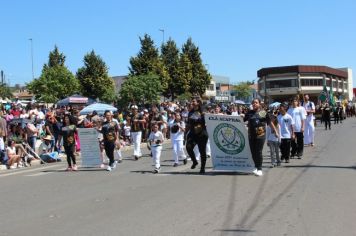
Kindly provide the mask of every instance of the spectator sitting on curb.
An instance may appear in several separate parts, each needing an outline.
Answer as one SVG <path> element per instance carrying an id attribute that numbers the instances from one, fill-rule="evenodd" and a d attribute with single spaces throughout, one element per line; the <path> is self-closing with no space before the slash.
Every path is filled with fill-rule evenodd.
<path id="1" fill-rule="evenodd" d="M 59 155 L 57 151 L 51 152 L 52 148 L 53 150 L 52 143 L 52 137 L 49 135 L 48 135 L 44 137 L 42 143 L 40 144 L 39 151 L 39 155 L 43 162 L 44 161 L 46 163 L 56 162 L 57 161 L 61 161 L 60 157 L 59 159 Z"/>

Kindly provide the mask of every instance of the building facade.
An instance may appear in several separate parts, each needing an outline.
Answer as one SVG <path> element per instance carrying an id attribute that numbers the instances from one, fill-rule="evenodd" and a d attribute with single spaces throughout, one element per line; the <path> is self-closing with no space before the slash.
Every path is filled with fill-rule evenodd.
<path id="1" fill-rule="evenodd" d="M 266 103 L 270 103 L 274 101 L 284 101 L 296 95 L 308 94 L 313 101 L 316 102 L 320 94 L 323 89 L 323 85 L 326 84 L 327 90 L 332 89 L 335 96 L 336 96 L 340 99 L 345 99 L 352 100 L 353 96 L 353 85 L 352 70 L 348 68 L 337 69 L 325 66 L 295 65 L 297 66 L 272 67 L 259 69 L 257 73 L 258 79 L 258 89 L 259 93 Z"/>

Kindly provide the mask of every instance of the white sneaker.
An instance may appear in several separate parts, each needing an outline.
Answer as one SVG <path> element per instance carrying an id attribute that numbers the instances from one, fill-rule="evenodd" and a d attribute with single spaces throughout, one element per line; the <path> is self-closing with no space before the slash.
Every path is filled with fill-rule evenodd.
<path id="1" fill-rule="evenodd" d="M 253 171 L 254 176 L 255 175 L 257 175 L 257 171 L 259 170 L 255 169 Z"/>
<path id="2" fill-rule="evenodd" d="M 258 170 L 256 173 L 256 176 L 262 176 L 263 174 L 262 170 Z"/>
<path id="3" fill-rule="evenodd" d="M 112 171 L 112 169 L 109 165 L 106 169 L 108 171 Z"/>
<path id="4" fill-rule="evenodd" d="M 117 166 L 117 161 L 115 160 L 113 164 L 111 166 L 112 169 L 115 169 Z"/>

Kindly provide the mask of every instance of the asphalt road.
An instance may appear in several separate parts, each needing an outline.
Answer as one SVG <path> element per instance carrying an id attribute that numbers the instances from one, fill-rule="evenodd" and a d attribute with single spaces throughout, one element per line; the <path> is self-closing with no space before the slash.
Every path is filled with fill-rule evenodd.
<path id="1" fill-rule="evenodd" d="M 82 169 L 77 172 L 65 172 L 65 163 L 57 163 L 44 166 L 0 172 L 0 235 L 173 235 L 312 235 L 356 235 L 356 153 L 356 118 L 351 118 L 327 131 L 317 126 L 316 147 L 305 147 L 305 157 L 301 160 L 293 160 L 279 168 L 269 168 L 269 159 L 265 159 L 264 177 L 214 172 L 209 167 L 205 176 L 197 175 L 198 170 L 190 170 L 190 163 L 173 168 L 169 145 L 164 149 L 161 173 L 156 175 L 149 173 L 153 169 L 150 156 L 146 156 L 138 161 L 133 161 L 129 153 L 124 153 L 125 161 L 113 172 L 95 169 Z M 209 160 L 208 167 L 212 165 Z"/>

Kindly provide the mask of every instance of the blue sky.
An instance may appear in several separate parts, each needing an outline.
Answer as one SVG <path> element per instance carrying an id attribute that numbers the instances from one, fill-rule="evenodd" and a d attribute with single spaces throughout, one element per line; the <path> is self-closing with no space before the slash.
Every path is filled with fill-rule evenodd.
<path id="1" fill-rule="evenodd" d="M 25 1 L 15 0 L 5 0 L 0 2 L 0 69 L 5 71 L 6 78 L 13 85 L 17 83 L 24 84 L 32 79 L 31 60 L 31 44 L 29 38 L 33 38 L 34 62 L 34 77 L 40 76 L 43 64 L 47 62 L 49 52 L 56 44 L 66 56 L 66 65 L 74 74 L 83 64 L 83 56 L 93 49 L 106 61 L 111 76 L 128 74 L 129 58 L 137 53 L 140 48 L 138 37 L 148 33 L 159 47 L 162 42 L 162 33 L 158 29 L 164 29 L 166 41 L 170 36 L 180 46 L 190 37 L 199 46 L 204 64 L 208 64 L 210 74 L 228 76 L 233 83 L 257 79 L 256 71 L 263 67 L 301 64 L 306 65 L 325 65 L 337 68 L 342 67 L 349 67 L 356 71 L 356 0 L 301 0 L 297 1 L 275 0 L 195 0 L 166 1 L 162 0 L 143 1 L 135 0 L 126 1 L 104 0 L 99 1 L 69 0 L 56 1 L 40 0 Z"/>

